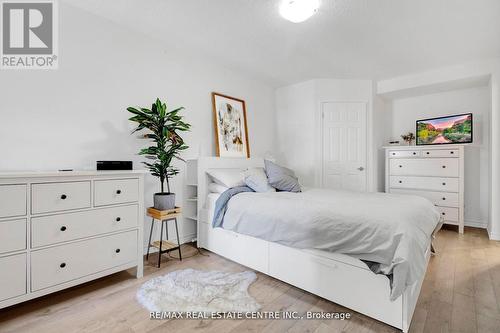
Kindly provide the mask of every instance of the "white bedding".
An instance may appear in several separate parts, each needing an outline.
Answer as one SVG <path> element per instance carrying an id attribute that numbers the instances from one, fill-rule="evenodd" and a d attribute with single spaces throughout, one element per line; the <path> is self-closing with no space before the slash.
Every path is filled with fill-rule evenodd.
<path id="1" fill-rule="evenodd" d="M 315 255 L 343 262 L 361 268 L 367 268 L 365 264 L 360 260 L 356 258 L 347 255 L 320 250 L 314 249 L 303 249 L 303 251 L 311 253 Z M 212 221 L 216 202 L 219 197 L 220 197 L 221 193 L 209 193 L 205 204 L 205 208 L 208 213 L 208 221 Z"/>
<path id="2" fill-rule="evenodd" d="M 207 221 L 212 221 L 215 207 L 217 199 L 220 197 L 221 193 L 209 193 L 207 197 L 207 199 L 205 203 L 205 208 L 209 215 Z"/>
<path id="3" fill-rule="evenodd" d="M 426 263 L 425 253 L 430 244 L 431 234 L 439 222 L 440 214 L 431 202 L 422 197 L 381 193 L 364 193 L 318 189 L 310 189 L 300 193 L 279 192 L 273 193 L 240 193 L 229 200 L 222 228 L 296 248 L 321 250 L 345 254 L 362 260 L 375 262 L 381 264 L 376 268 L 379 273 L 393 276 L 391 299 L 396 299 L 408 285 L 412 284 L 425 273 Z"/>

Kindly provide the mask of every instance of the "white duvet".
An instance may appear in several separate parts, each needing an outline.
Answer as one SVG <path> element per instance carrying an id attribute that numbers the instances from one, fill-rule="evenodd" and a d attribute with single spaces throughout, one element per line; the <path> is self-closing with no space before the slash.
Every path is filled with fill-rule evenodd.
<path id="1" fill-rule="evenodd" d="M 424 198 L 416 196 L 379 193 L 364 193 L 318 189 L 310 189 L 300 193 L 279 192 L 271 193 L 240 193 L 229 200 L 222 228 L 296 248 L 307 249 L 317 249 L 349 255 L 367 261 L 380 263 L 370 268 L 378 273 L 392 275 L 392 283 L 391 300 L 399 297 L 407 286 L 412 284 L 425 273 L 426 265 L 425 254 L 430 244 L 432 233 L 440 221 L 440 214 L 431 202 Z"/>

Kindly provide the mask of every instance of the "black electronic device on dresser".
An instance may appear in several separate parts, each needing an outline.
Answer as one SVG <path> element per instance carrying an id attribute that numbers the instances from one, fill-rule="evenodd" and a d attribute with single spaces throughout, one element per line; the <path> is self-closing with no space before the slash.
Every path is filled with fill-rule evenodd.
<path id="1" fill-rule="evenodd" d="M 131 161 L 97 161 L 97 170 L 101 171 L 106 170 L 132 170 L 133 168 L 133 162 Z"/>

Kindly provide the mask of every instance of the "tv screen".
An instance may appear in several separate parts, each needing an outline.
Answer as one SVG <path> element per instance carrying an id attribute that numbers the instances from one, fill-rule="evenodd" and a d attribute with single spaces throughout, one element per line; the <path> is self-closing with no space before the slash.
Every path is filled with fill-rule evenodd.
<path id="1" fill-rule="evenodd" d="M 468 113 L 466 114 L 462 114 L 436 118 L 417 120 L 416 127 L 417 138 L 416 139 L 417 145 L 457 144 L 472 143 L 473 138 L 472 117 L 472 113 Z"/>

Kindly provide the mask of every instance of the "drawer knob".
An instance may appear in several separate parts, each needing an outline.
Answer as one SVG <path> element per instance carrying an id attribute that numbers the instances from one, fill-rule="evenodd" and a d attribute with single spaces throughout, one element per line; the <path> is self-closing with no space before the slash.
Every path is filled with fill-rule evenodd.
<path id="1" fill-rule="evenodd" d="M 121 194 L 121 190 L 117 189 L 119 190 L 116 190 L 116 194 Z"/>
<path id="2" fill-rule="evenodd" d="M 454 152 L 452 151 L 450 151 L 450 154 L 454 154 Z"/>
<path id="3" fill-rule="evenodd" d="M 413 152 L 413 155 L 416 155 L 416 152 Z"/>
<path id="4" fill-rule="evenodd" d="M 61 197 L 62 200 L 64 200 L 68 197 L 67 196 L 66 194 L 62 194 Z"/>
<path id="5" fill-rule="evenodd" d="M 119 248 L 115 250 L 116 253 L 120 253 L 121 250 Z"/>
<path id="6" fill-rule="evenodd" d="M 116 219 L 116 222 L 120 222 L 121 220 L 120 216 L 119 218 L 118 216 Z"/>
<path id="7" fill-rule="evenodd" d="M 447 184 L 444 182 L 441 184 L 444 186 Z"/>
<path id="8" fill-rule="evenodd" d="M 426 152 L 427 155 L 431 154 L 429 153 L 431 152 Z"/>
<path id="9" fill-rule="evenodd" d="M 443 197 L 442 200 L 446 200 L 446 197 Z"/>
<path id="10" fill-rule="evenodd" d="M 399 168 L 402 168 L 402 165 L 399 165 Z"/>
<path id="11" fill-rule="evenodd" d="M 400 185 L 402 182 L 400 179 L 399 181 Z"/>
<path id="12" fill-rule="evenodd" d="M 65 264 L 64 262 L 60 264 L 60 268 L 62 268 L 66 267 L 66 262 Z"/>
<path id="13" fill-rule="evenodd" d="M 67 230 L 67 227 L 65 226 L 63 226 L 59 229 L 64 232 L 65 231 Z"/>
<path id="14" fill-rule="evenodd" d="M 396 153 L 392 153 L 393 156 L 397 154 Z"/>
<path id="15" fill-rule="evenodd" d="M 443 217 L 445 214 L 446 216 L 445 212 L 442 212 Z"/>
<path id="16" fill-rule="evenodd" d="M 446 168 L 445 164 L 444 166 L 443 164 L 442 168 Z"/>

